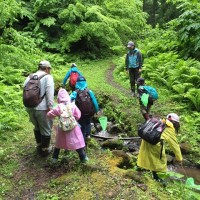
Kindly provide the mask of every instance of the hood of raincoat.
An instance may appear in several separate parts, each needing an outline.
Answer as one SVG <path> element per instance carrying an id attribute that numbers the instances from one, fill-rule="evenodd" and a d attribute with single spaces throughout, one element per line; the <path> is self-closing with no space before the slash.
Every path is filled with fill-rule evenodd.
<path id="1" fill-rule="evenodd" d="M 71 68 L 72 73 L 73 72 L 77 72 L 78 70 L 79 69 L 75 66 Z"/>
<path id="2" fill-rule="evenodd" d="M 164 123 L 169 127 L 173 128 L 174 129 L 173 123 L 171 122 L 167 119 L 163 119 L 162 122 Z"/>
<path id="3" fill-rule="evenodd" d="M 79 76 L 76 83 L 75 88 L 76 89 L 85 90 L 83 89 L 87 88 L 87 83 L 84 77 L 83 76 Z"/>
<path id="4" fill-rule="evenodd" d="M 58 98 L 57 99 L 58 103 L 63 103 L 70 102 L 70 97 L 68 93 L 65 89 L 64 90 L 63 88 L 59 90 L 58 94 Z"/>

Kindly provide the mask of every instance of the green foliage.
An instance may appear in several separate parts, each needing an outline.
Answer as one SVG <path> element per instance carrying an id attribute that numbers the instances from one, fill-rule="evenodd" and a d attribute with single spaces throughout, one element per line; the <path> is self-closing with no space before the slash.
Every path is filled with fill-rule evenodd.
<path id="1" fill-rule="evenodd" d="M 168 31 L 163 32 L 159 35 L 155 34 L 156 39 L 151 41 L 152 38 L 150 33 L 150 38 L 147 39 L 148 46 L 142 46 L 143 53 L 145 58 L 144 60 L 143 75 L 145 78 L 150 79 L 154 82 L 156 82 L 160 85 L 165 85 L 169 89 L 178 94 L 173 96 L 176 100 L 183 101 L 187 103 L 189 108 L 195 109 L 195 110 L 199 111 L 199 98 L 200 78 L 199 80 L 200 72 L 200 63 L 192 59 L 184 60 L 179 57 L 175 50 L 174 45 L 178 46 L 179 45 L 176 41 L 176 36 L 173 36 L 173 31 Z M 174 41 L 173 43 L 168 43 L 168 39 Z M 168 51 L 173 50 L 168 53 L 163 53 Z M 160 31 L 156 32 L 160 34 Z M 191 95 L 195 95 L 192 98 Z M 161 44 L 161 39 L 163 41 Z"/>
<path id="2" fill-rule="evenodd" d="M 154 29 L 158 23 L 161 28 L 166 27 L 166 23 L 173 19 L 178 17 L 179 15 L 178 9 L 176 7 L 173 3 L 169 2 L 166 0 L 143 0 L 143 11 L 148 13 L 148 16 L 147 23 L 151 24 Z"/>
<path id="3" fill-rule="evenodd" d="M 178 6 L 176 7 L 181 11 L 181 15 L 176 19 L 175 19 L 171 22 L 170 23 L 173 28 L 177 31 L 177 35 L 181 45 L 180 46 L 180 50 L 185 58 L 192 57 L 199 60 L 200 48 L 200 3 L 197 1 L 183 0 L 185 1 L 176 0 L 178 1 L 170 1 Z M 184 49 L 184 50 L 181 49 L 185 48 Z M 183 47 L 188 47 L 186 48 Z"/>
<path id="4" fill-rule="evenodd" d="M 189 99 L 193 104 L 193 105 L 197 111 L 200 111 L 200 89 L 195 89 L 193 88 L 189 90 L 185 95 L 185 97 Z"/>
<path id="5" fill-rule="evenodd" d="M 5 26 L 10 25 L 10 27 L 13 23 L 13 22 L 17 21 L 17 18 L 20 13 L 21 13 L 22 9 L 21 4 L 23 2 L 14 0 L 10 0 L 8 1 L 0 1 L 0 29 L 4 28 Z"/>
<path id="6" fill-rule="evenodd" d="M 21 88 L 17 85 L 11 86 L 7 86 L 0 84 L 0 111 L 1 109 L 0 115 L 1 113 L 0 132 L 1 132 L 4 130 L 14 130 L 18 129 L 22 127 L 21 121 L 23 116 L 22 117 L 23 110 L 21 98 L 22 94 Z"/>
<path id="7" fill-rule="evenodd" d="M 48 27 L 53 26 L 51 25 L 55 25 L 55 23 L 56 19 L 52 17 L 48 17 L 48 18 L 43 19 L 39 22 L 42 22 L 40 23 Z"/>
<path id="8" fill-rule="evenodd" d="M 65 53 L 66 52 L 77 52 L 81 58 L 89 57 L 95 59 L 106 55 L 107 57 L 111 53 L 119 54 L 123 51 L 122 46 L 123 43 L 127 43 L 128 40 L 132 39 L 136 40 L 144 36 L 146 27 L 145 20 L 146 15 L 142 11 L 142 7 L 141 2 L 137 1 L 122 0 L 114 1 L 84 1 L 76 0 L 68 2 L 51 0 L 53 1 L 37 0 L 38 1 L 24 2 L 23 8 L 19 17 L 19 21 L 13 25 L 20 30 L 24 30 L 24 35 L 35 38 L 35 43 L 46 50 Z M 30 10 L 34 10 L 31 14 Z"/>

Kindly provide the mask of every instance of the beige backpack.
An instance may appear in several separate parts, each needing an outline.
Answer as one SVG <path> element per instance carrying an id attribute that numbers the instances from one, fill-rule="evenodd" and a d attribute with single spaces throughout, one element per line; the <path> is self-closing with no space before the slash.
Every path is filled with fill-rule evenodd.
<path id="1" fill-rule="evenodd" d="M 59 127 L 63 130 L 61 131 L 67 132 L 73 130 L 77 124 L 77 122 L 74 116 L 73 117 L 72 109 L 72 105 L 69 103 L 65 105 L 63 104 L 62 103 L 60 107 L 62 112 L 59 118 Z"/>

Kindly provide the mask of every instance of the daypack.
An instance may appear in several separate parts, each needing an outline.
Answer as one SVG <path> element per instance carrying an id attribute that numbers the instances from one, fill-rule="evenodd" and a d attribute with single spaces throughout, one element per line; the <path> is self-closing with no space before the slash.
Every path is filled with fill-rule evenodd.
<path id="1" fill-rule="evenodd" d="M 158 94 L 155 88 L 150 86 L 142 86 L 147 93 L 155 100 L 159 99 L 158 98 Z"/>
<path id="2" fill-rule="evenodd" d="M 161 142 L 162 147 L 161 150 L 160 159 L 162 155 L 163 143 L 163 141 L 161 139 L 161 135 L 164 130 L 166 126 L 160 119 L 156 118 L 151 118 L 148 120 L 143 124 L 139 127 L 138 131 L 138 135 L 147 142 L 153 145 L 155 145 L 159 142 Z"/>
<path id="3" fill-rule="evenodd" d="M 70 75 L 69 83 L 71 87 L 75 87 L 77 80 L 78 76 L 79 76 L 78 72 L 72 71 Z"/>
<path id="4" fill-rule="evenodd" d="M 65 104 L 67 105 L 61 104 L 60 106 L 62 114 L 61 112 L 61 115 L 59 117 L 59 127 L 63 130 L 61 131 L 67 132 L 73 130 L 77 124 L 77 122 L 74 116 L 73 117 L 72 108 L 71 104 Z"/>
<path id="5" fill-rule="evenodd" d="M 23 103 L 25 107 L 33 108 L 40 104 L 43 99 L 45 95 L 45 93 L 41 98 L 40 93 L 40 79 L 47 75 L 46 73 L 38 77 L 38 75 L 34 75 L 32 74 L 30 75 L 30 79 L 24 87 L 23 92 Z"/>
<path id="6" fill-rule="evenodd" d="M 95 114 L 95 110 L 92 99 L 91 98 L 89 94 L 89 90 L 87 89 L 83 89 L 85 90 L 76 90 L 77 94 L 76 100 L 75 103 L 80 110 L 81 111 L 81 115 L 84 116 L 90 117 L 94 115 Z"/>

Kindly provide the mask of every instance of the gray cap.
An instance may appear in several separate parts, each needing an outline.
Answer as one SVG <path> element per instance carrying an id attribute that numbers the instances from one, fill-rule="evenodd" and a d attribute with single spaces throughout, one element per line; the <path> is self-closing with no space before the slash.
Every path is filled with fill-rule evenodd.
<path id="1" fill-rule="evenodd" d="M 39 67 L 42 69 L 47 68 L 51 68 L 52 69 L 51 65 L 49 61 L 44 60 L 39 63 Z"/>
<path id="2" fill-rule="evenodd" d="M 133 41 L 129 41 L 127 47 L 130 47 L 135 46 L 135 45 Z"/>

